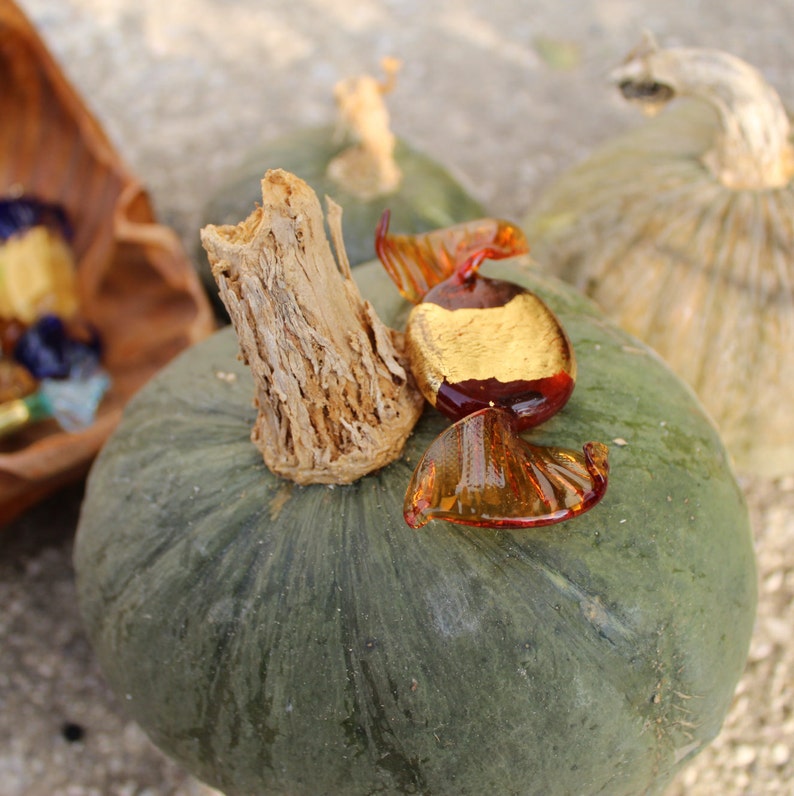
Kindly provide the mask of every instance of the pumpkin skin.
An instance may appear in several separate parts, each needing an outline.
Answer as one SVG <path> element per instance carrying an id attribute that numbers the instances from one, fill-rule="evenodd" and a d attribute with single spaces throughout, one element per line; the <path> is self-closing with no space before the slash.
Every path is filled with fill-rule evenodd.
<path id="1" fill-rule="evenodd" d="M 691 392 L 646 348 L 602 318 L 588 301 L 558 282 L 533 274 L 524 258 L 484 267 L 485 274 L 514 280 L 538 293 L 559 315 L 577 351 L 579 384 L 565 409 L 526 437 L 536 442 L 577 447 L 590 438 L 611 443 L 611 472 L 608 493 L 596 509 L 562 525 L 512 532 L 433 523 L 417 533 L 402 518 L 402 497 L 414 464 L 447 420 L 428 408 L 399 461 L 347 487 L 295 486 L 268 473 L 250 439 L 252 383 L 229 327 L 184 354 L 139 392 L 91 471 L 76 540 L 75 559 L 80 606 L 107 680 L 158 746 L 225 794 L 482 794 L 659 793 L 676 771 L 718 732 L 745 661 L 755 609 L 755 569 L 747 511 L 718 436 Z M 353 274 L 384 320 L 396 325 L 407 310 L 378 266 L 364 266 Z"/>
<path id="2" fill-rule="evenodd" d="M 750 67 L 722 52 L 683 49 L 654 50 L 629 61 L 669 54 L 678 61 L 682 81 L 710 62 L 706 75 L 673 93 L 679 97 L 656 116 L 604 143 L 559 177 L 536 199 L 523 223 L 536 257 L 553 273 L 588 294 L 611 319 L 656 350 L 696 392 L 716 423 L 739 472 L 771 478 L 794 474 L 794 414 L 789 410 L 794 377 L 790 354 L 794 337 L 794 135 L 774 89 L 753 78 Z M 651 67 L 650 80 L 667 84 Z M 774 143 L 786 146 L 780 153 Z"/>
<path id="3" fill-rule="evenodd" d="M 470 196 L 446 169 L 433 159 L 417 151 L 398 138 L 393 158 L 402 172 L 402 180 L 396 191 L 369 199 L 363 199 L 345 188 L 327 174 L 328 166 L 350 143 L 336 140 L 333 126 L 323 126 L 303 130 L 271 142 L 249 156 L 236 173 L 209 201 L 203 214 L 205 223 L 232 224 L 246 216 L 261 199 L 260 177 L 269 169 L 277 167 L 294 174 L 307 182 L 321 198 L 327 195 L 344 208 L 344 241 L 349 262 L 354 266 L 373 260 L 375 256 L 373 232 L 384 210 L 389 208 L 395 227 L 409 234 L 423 232 L 484 216 L 482 206 Z M 198 253 L 202 280 L 213 298 L 217 298 L 217 290 L 205 253 L 202 248 Z M 218 308 L 223 315 L 226 311 L 218 301 Z"/>

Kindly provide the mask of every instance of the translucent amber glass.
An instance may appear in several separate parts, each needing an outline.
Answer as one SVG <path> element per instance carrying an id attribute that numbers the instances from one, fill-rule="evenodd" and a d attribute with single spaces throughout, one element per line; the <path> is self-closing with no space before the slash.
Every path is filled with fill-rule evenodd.
<path id="1" fill-rule="evenodd" d="M 431 288 L 454 275 L 464 279 L 472 275 L 484 260 L 505 258 L 528 252 L 528 246 L 524 234 L 520 228 L 507 221 L 489 218 L 468 222 L 418 235 L 393 235 L 388 233 L 389 212 L 385 211 L 376 230 L 375 248 L 380 260 L 403 296 L 413 303 L 419 303 Z"/>
<path id="2" fill-rule="evenodd" d="M 432 519 L 442 519 L 474 526 L 521 528 L 548 525 L 572 518 L 592 508 L 603 496 L 607 486 L 608 472 L 607 447 L 597 442 L 586 442 L 582 451 L 553 447 L 543 447 L 530 444 L 517 434 L 513 417 L 507 410 L 487 409 L 468 416 L 449 427 L 436 438 L 418 464 L 406 494 L 404 512 L 406 523 L 417 529 Z"/>
<path id="3" fill-rule="evenodd" d="M 376 251 L 403 296 L 414 303 L 406 329 L 407 350 L 416 384 L 430 403 L 455 422 L 432 443 L 417 467 L 405 496 L 404 513 L 408 525 L 419 528 L 433 518 L 477 526 L 526 528 L 560 522 L 588 510 L 602 498 L 607 486 L 607 448 L 598 442 L 586 442 L 582 451 L 530 445 L 518 435 L 521 430 L 542 423 L 564 407 L 575 387 L 576 365 L 572 346 L 559 320 L 538 296 L 514 283 L 482 277 L 476 272 L 484 260 L 513 256 L 529 250 L 522 231 L 508 222 L 487 218 L 420 235 L 390 235 L 388 210 L 382 217 L 376 233 Z"/>

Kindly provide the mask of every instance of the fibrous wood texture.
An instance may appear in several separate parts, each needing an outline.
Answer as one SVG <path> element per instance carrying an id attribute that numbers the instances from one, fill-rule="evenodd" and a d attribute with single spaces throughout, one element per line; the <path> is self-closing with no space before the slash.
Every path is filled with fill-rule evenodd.
<path id="1" fill-rule="evenodd" d="M 337 249 L 338 265 L 324 233 L 322 208 L 308 184 L 286 171 L 272 170 L 262 179 L 262 205 L 237 226 L 206 226 L 201 233 L 222 298 L 237 333 L 243 358 L 253 371 L 259 413 L 251 436 L 272 471 L 298 483 L 349 483 L 397 458 L 421 411 L 422 402 L 404 362 L 402 335 L 385 327 L 354 285 L 341 241 L 340 209 L 329 202 L 329 219 Z"/>

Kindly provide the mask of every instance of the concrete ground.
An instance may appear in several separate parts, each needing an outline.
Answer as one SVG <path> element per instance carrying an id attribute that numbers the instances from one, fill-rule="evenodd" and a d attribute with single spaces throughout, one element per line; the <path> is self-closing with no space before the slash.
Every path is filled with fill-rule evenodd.
<path id="1" fill-rule="evenodd" d="M 203 203 L 247 152 L 276 135 L 334 119 L 332 87 L 340 78 L 376 70 L 382 56 L 395 55 L 405 63 L 389 101 L 395 132 L 446 165 L 492 213 L 520 220 L 543 185 L 606 137 L 639 121 L 607 84 L 605 77 L 648 28 L 664 43 L 719 47 L 755 63 L 794 108 L 792 37 L 794 6 L 790 0 L 595 0 L 575 3 L 545 0 L 167 0 L 19 0 L 130 165 L 150 189 L 161 219 L 177 229 L 189 251 L 194 251 Z M 106 687 L 79 624 L 69 555 L 81 496 L 79 484 L 39 506 L 0 533 L 0 796 L 194 796 L 209 792 L 151 746 Z M 669 792 L 689 796 L 790 794 L 794 775 L 794 717 L 784 695 L 794 680 L 794 644 L 791 639 L 794 581 L 794 480 L 744 482 L 756 531 L 761 591 L 758 623 L 747 669 L 722 736 L 682 774 Z"/>

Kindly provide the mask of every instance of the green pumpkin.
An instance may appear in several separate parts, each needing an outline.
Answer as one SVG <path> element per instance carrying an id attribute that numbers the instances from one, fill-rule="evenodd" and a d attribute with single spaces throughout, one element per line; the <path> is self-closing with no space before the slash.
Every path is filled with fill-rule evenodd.
<path id="1" fill-rule="evenodd" d="M 573 521 L 535 530 L 509 531 L 431 523 L 420 532 L 409 529 L 402 519 L 403 494 L 414 464 L 447 420 L 428 409 L 396 462 L 348 486 L 297 486 L 270 474 L 250 440 L 253 385 L 230 326 L 184 354 L 139 392 L 91 472 L 76 541 L 75 559 L 81 611 L 106 677 L 128 710 L 160 748 L 228 796 L 236 794 L 455 794 L 659 794 L 680 767 L 718 733 L 745 662 L 755 609 L 755 570 L 748 514 L 719 437 L 692 394 L 651 351 L 608 322 L 575 290 L 533 272 L 524 257 L 484 268 L 485 273 L 511 279 L 536 291 L 559 314 L 578 353 L 578 385 L 565 410 L 526 436 L 537 442 L 577 447 L 592 438 L 610 444 L 611 483 L 602 504 Z M 386 323 L 397 324 L 406 309 L 378 265 L 356 268 L 355 278 Z"/>
<path id="2" fill-rule="evenodd" d="M 307 182 L 320 197 L 327 195 L 344 208 L 344 242 L 350 264 L 356 266 L 375 258 L 374 231 L 384 209 L 390 209 L 393 228 L 416 233 L 482 217 L 483 209 L 441 164 L 398 139 L 394 151 L 394 160 L 402 175 L 399 186 L 391 192 L 364 198 L 329 175 L 328 165 L 349 145 L 335 136 L 333 127 L 325 126 L 300 131 L 271 142 L 249 156 L 236 173 L 210 200 L 203 213 L 205 223 L 230 224 L 245 216 L 261 198 L 260 179 L 269 168 L 280 168 L 297 175 Z M 217 287 L 211 273 L 204 249 L 198 253 L 202 280 L 221 313 L 225 312 L 217 298 Z"/>
<path id="3" fill-rule="evenodd" d="M 261 199 L 260 177 L 269 169 L 277 167 L 296 174 L 308 183 L 320 197 L 327 195 L 344 208 L 344 235 L 346 251 L 352 266 L 374 259 L 374 230 L 383 211 L 389 208 L 393 227 L 409 233 L 429 230 L 480 217 L 484 214 L 481 205 L 469 195 L 442 165 L 398 139 L 395 146 L 394 159 L 402 174 L 400 185 L 392 192 L 365 200 L 328 175 L 328 166 L 348 145 L 336 139 L 331 126 L 303 130 L 273 141 L 249 156 L 233 178 L 209 202 L 205 214 L 207 221 L 215 224 L 236 223 Z"/>

